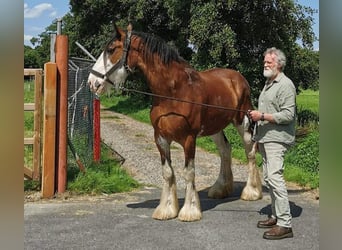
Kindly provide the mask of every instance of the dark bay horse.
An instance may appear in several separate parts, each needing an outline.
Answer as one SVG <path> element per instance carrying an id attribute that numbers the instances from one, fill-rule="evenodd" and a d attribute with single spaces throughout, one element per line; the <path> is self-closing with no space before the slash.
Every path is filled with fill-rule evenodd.
<path id="1" fill-rule="evenodd" d="M 251 139 L 250 123 L 246 114 L 247 110 L 252 109 L 249 84 L 239 72 L 229 69 L 213 69 L 201 72 L 195 70 L 172 48 L 160 39 L 150 35 L 133 31 L 130 24 L 125 32 L 115 25 L 116 33 L 94 65 L 88 79 L 91 89 L 99 95 L 110 86 L 119 87 L 126 81 L 128 75 L 138 69 L 146 77 L 150 90 L 154 94 L 150 117 L 154 130 L 154 139 L 161 156 L 162 174 L 164 181 L 160 202 L 151 217 L 161 220 L 165 220 L 177 217 L 182 221 L 193 221 L 200 220 L 202 215 L 198 193 L 195 188 L 195 160 L 196 138 L 200 136 L 211 136 L 218 148 L 221 160 L 220 173 L 214 185 L 209 189 L 208 196 L 212 198 L 223 198 L 233 193 L 233 177 L 231 167 L 231 145 L 224 134 L 223 130 L 228 124 L 233 123 L 243 140 L 248 161 L 248 178 L 240 199 L 247 200 L 256 200 L 262 198 L 262 187 L 255 161 L 255 146 Z M 184 149 L 185 160 L 183 174 L 186 184 L 184 206 L 179 210 L 175 177 L 171 161 L 170 145 L 172 141 L 179 143 Z"/>

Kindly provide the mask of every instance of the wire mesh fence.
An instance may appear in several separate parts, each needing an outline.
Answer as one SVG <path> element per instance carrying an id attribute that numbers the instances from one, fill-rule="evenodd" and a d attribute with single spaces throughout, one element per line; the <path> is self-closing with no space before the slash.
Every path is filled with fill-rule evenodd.
<path id="1" fill-rule="evenodd" d="M 87 85 L 87 79 L 91 68 L 94 62 L 90 60 L 73 57 L 69 59 L 68 93 L 68 140 L 69 144 L 68 151 L 68 165 L 76 165 L 75 152 L 84 166 L 88 166 L 93 160 L 93 104 L 94 94 L 92 93 Z"/>

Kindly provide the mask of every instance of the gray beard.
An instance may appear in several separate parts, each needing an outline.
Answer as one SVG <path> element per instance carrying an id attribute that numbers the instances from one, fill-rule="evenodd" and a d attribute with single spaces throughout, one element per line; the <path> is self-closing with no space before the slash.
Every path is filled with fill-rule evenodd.
<path id="1" fill-rule="evenodd" d="M 274 77 L 274 71 L 273 73 L 272 69 L 264 69 L 263 73 L 264 77 L 268 78 L 268 79 L 272 77 L 273 75 Z"/>

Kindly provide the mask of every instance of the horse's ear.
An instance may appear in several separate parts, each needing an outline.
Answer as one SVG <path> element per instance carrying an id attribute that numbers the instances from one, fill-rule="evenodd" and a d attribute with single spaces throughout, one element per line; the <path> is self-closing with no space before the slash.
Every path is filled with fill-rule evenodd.
<path id="1" fill-rule="evenodd" d="M 131 32 L 133 28 L 131 23 L 130 22 L 127 28 L 127 31 L 130 32 Z"/>
<path id="2" fill-rule="evenodd" d="M 115 37 L 119 40 L 121 40 L 122 34 L 123 36 L 123 31 L 119 28 L 118 27 L 115 22 L 113 22 L 114 26 L 114 37 Z"/>

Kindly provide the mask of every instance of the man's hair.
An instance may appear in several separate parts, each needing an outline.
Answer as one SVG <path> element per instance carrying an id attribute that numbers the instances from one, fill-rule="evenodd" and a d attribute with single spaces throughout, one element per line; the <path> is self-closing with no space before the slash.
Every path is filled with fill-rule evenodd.
<path id="1" fill-rule="evenodd" d="M 277 62 L 279 65 L 281 69 L 281 71 L 283 71 L 285 67 L 286 63 L 286 57 L 284 53 L 280 50 L 274 47 L 270 48 L 268 48 L 264 53 L 264 57 L 267 54 L 272 54 L 276 55 L 277 61 Z"/>

